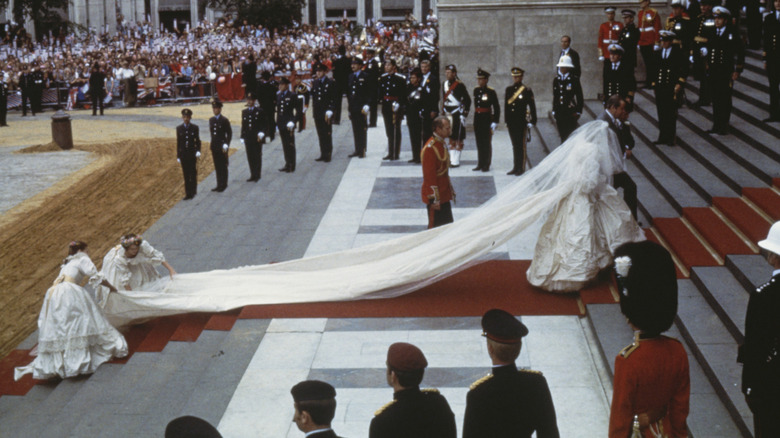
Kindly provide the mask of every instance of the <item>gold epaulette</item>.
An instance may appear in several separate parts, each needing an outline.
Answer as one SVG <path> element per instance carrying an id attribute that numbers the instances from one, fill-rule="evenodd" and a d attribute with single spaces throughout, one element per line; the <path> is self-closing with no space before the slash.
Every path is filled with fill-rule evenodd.
<path id="1" fill-rule="evenodd" d="M 632 353 L 640 346 L 639 342 L 636 342 L 636 341 L 624 348 L 619 353 L 621 357 L 626 358 Z"/>
<path id="2" fill-rule="evenodd" d="M 519 372 L 522 372 L 532 374 L 542 375 L 544 374 L 540 371 L 529 369 L 519 369 Z"/>
<path id="3" fill-rule="evenodd" d="M 485 376 L 472 383 L 469 390 L 473 390 L 480 385 L 485 382 L 491 379 L 494 376 L 491 374 L 489 374 Z"/>
<path id="4" fill-rule="evenodd" d="M 396 402 L 396 400 L 392 400 L 392 401 L 388 403 L 379 409 L 373 414 L 376 416 L 377 416 L 381 414 L 388 408 Z"/>
<path id="5" fill-rule="evenodd" d="M 420 392 L 427 393 L 432 393 L 439 394 L 439 390 L 434 388 L 425 388 L 420 390 L 422 391 Z"/>
<path id="6" fill-rule="evenodd" d="M 488 86 L 487 89 L 495 91 L 494 90 L 492 87 Z"/>

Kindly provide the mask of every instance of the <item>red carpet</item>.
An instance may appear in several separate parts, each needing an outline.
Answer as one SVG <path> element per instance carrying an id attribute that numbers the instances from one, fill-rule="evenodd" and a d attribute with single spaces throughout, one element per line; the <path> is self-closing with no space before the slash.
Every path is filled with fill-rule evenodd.
<path id="1" fill-rule="evenodd" d="M 780 189 L 780 178 L 773 178 L 772 183 L 773 181 L 773 186 Z"/>
<path id="2" fill-rule="evenodd" d="M 742 191 L 743 195 L 755 204 L 771 217 L 775 221 L 780 220 L 780 196 L 776 192 L 769 188 L 743 188 Z"/>
<path id="3" fill-rule="evenodd" d="M 765 238 L 771 225 L 771 224 L 762 217 L 754 210 L 747 205 L 742 199 L 738 198 L 715 197 L 713 200 L 713 206 L 717 207 L 720 211 L 746 235 L 755 243 Z"/>
<path id="4" fill-rule="evenodd" d="M 617 290 L 613 280 L 609 279 L 590 286 L 580 291 L 580 294 L 583 304 L 587 305 L 592 304 L 614 304 L 619 302 L 619 296 L 617 295 Z"/>
<path id="5" fill-rule="evenodd" d="M 688 228 L 679 218 L 654 218 L 653 222 L 656 228 L 683 264 L 689 270 L 694 266 L 717 266 L 717 261 Z"/>
<path id="6" fill-rule="evenodd" d="M 34 357 L 28 355 L 31 350 L 14 350 L 0 361 L 0 396 L 7 395 L 14 395 L 18 396 L 25 395 L 34 385 L 47 382 L 33 379 L 31 374 L 26 375 L 18 381 L 14 381 L 14 368 L 18 366 L 24 366 L 33 361 Z"/>
<path id="7" fill-rule="evenodd" d="M 697 230 L 718 253 L 722 258 L 729 254 L 753 254 L 753 252 L 735 232 L 730 228 L 709 208 L 683 208 L 683 214 Z"/>

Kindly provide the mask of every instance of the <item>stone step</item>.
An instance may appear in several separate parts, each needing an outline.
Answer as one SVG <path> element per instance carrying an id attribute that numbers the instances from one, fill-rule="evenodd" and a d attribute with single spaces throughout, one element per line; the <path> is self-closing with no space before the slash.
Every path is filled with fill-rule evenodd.
<path id="1" fill-rule="evenodd" d="M 733 337 L 737 344 L 741 344 L 744 340 L 744 320 L 748 303 L 749 295 L 726 267 L 694 267 L 691 272 L 691 280 L 701 293 L 715 313 L 719 316 L 723 324 Z"/>
<path id="2" fill-rule="evenodd" d="M 751 292 L 771 278 L 771 269 L 762 255 L 730 255 L 726 257 L 724 266 L 729 269 L 737 281 L 741 284 L 745 291 Z"/>

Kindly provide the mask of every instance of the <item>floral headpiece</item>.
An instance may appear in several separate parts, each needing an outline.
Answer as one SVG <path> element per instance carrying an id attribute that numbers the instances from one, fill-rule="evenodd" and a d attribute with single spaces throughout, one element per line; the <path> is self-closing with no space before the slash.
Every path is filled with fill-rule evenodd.
<path id="1" fill-rule="evenodd" d="M 620 292 L 623 296 L 628 296 L 628 291 L 625 285 L 625 280 L 628 276 L 630 269 L 632 265 L 632 259 L 628 256 L 622 256 L 615 259 L 615 264 L 614 268 L 618 285 Z"/>
<path id="2" fill-rule="evenodd" d="M 120 240 L 120 243 L 122 247 L 126 249 L 133 245 L 138 245 L 140 246 L 143 241 L 142 237 L 138 235 L 133 235 L 132 237 L 124 238 Z"/>

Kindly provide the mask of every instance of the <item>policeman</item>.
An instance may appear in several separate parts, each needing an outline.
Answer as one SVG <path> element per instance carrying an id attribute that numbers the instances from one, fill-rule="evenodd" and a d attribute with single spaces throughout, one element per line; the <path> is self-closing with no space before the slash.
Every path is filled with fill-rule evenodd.
<path id="1" fill-rule="evenodd" d="M 618 38 L 618 43 L 624 50 L 622 58 L 622 62 L 626 63 L 626 66 L 633 74 L 637 64 L 637 46 L 639 39 L 640 33 L 634 22 L 635 13 L 633 10 L 625 9 L 621 11 L 624 23 L 623 29 L 622 29 Z"/>
<path id="2" fill-rule="evenodd" d="M 500 105 L 497 94 L 493 88 L 487 86 L 490 77 L 490 73 L 479 68 L 477 74 L 478 86 L 474 88 L 473 94 L 474 100 L 474 131 L 476 140 L 478 156 L 478 162 L 476 167 L 471 170 L 485 172 L 489 171 L 492 158 L 492 138 L 500 118 Z"/>
<path id="3" fill-rule="evenodd" d="M 505 122 L 507 126 L 512 144 L 513 152 L 513 168 L 506 175 L 520 175 L 525 171 L 527 131 L 537 123 L 537 116 L 534 96 L 532 90 L 523 84 L 524 70 L 516 67 L 511 69 L 511 73 L 514 83 L 505 89 Z"/>
<path id="4" fill-rule="evenodd" d="M 291 388 L 291 392 L 294 402 L 295 411 L 293 421 L 301 432 L 305 433 L 306 438 L 338 438 L 331 427 L 331 423 L 335 415 L 336 407 L 336 392 L 334 387 L 328 383 L 316 380 L 309 380 L 300 382 Z"/>
<path id="5" fill-rule="evenodd" d="M 428 139 L 423 137 L 423 124 L 425 119 L 430 117 L 431 113 L 436 111 L 436 104 L 432 95 L 430 94 L 429 89 L 422 84 L 422 78 L 423 74 L 421 68 L 416 68 L 411 72 L 406 93 L 406 117 L 409 133 L 412 152 L 412 158 L 407 162 L 411 163 L 420 164 L 420 154 L 422 146 Z"/>
<path id="6" fill-rule="evenodd" d="M 451 161 L 451 167 L 459 167 L 460 163 L 460 157 L 466 136 L 466 121 L 471 105 L 471 99 L 465 85 L 461 82 L 457 76 L 457 69 L 455 65 L 451 64 L 445 68 L 446 79 L 442 87 L 442 114 L 449 118 L 451 123 L 450 149 Z"/>
<path id="7" fill-rule="evenodd" d="M 279 91 L 276 98 L 276 124 L 279 131 L 282 142 L 285 162 L 285 166 L 279 169 L 280 172 L 285 172 L 290 173 L 295 171 L 296 161 L 295 136 L 295 122 L 299 119 L 299 115 L 301 111 L 299 99 L 288 89 L 290 82 L 285 76 L 280 80 L 279 87 Z"/>
<path id="8" fill-rule="evenodd" d="M 371 98 L 369 102 L 370 117 L 368 127 L 376 127 L 378 98 L 378 92 L 382 66 L 380 64 L 379 58 L 374 47 L 369 47 L 366 49 L 367 53 L 367 60 L 365 64 L 365 71 L 367 74 L 367 82 L 369 87 L 368 91 Z"/>
<path id="9" fill-rule="evenodd" d="M 707 106 L 711 105 L 711 94 L 705 68 L 706 62 L 706 56 L 702 55 L 702 48 L 706 46 L 707 40 L 707 36 L 714 31 L 715 24 L 714 17 L 712 13 L 713 6 L 718 3 L 717 0 L 702 0 L 701 5 L 701 13 L 695 20 L 692 33 L 693 38 L 689 60 L 693 65 L 693 78 L 699 81 L 699 100 L 693 104 L 694 107 Z"/>
<path id="10" fill-rule="evenodd" d="M 650 7 L 650 0 L 640 0 L 639 2 L 641 9 L 638 14 L 638 27 L 640 31 L 640 38 L 638 42 L 639 47 L 645 66 L 645 88 L 649 88 L 656 67 L 653 63 L 653 51 L 658 47 L 659 41 L 659 32 L 661 29 L 661 21 L 657 10 Z"/>
<path id="11" fill-rule="evenodd" d="M 181 164 L 183 172 L 185 189 L 185 196 L 182 200 L 189 200 L 193 199 L 197 192 L 197 160 L 201 155 L 201 141 L 199 137 L 199 127 L 191 122 L 192 112 L 188 107 L 181 111 L 183 123 L 176 127 L 177 139 L 177 161 Z"/>
<path id="12" fill-rule="evenodd" d="M 308 109 L 310 101 L 310 91 L 308 86 L 301 81 L 301 76 L 297 75 L 294 78 L 294 83 L 292 84 L 292 90 L 299 100 L 299 105 L 302 110 L 299 115 L 298 126 L 298 133 L 302 132 L 306 126 L 306 112 Z M 315 68 L 315 73 L 317 67 L 324 64 L 317 64 Z"/>
<path id="13" fill-rule="evenodd" d="M 707 70 L 708 79 L 713 91 L 712 99 L 713 113 L 713 127 L 706 132 L 724 135 L 728 135 L 729 122 L 732 106 L 732 92 L 733 84 L 742 72 L 744 64 L 745 53 L 741 38 L 737 30 L 726 24 L 730 21 L 730 13 L 726 8 L 718 6 L 713 9 L 715 20 L 715 28 L 707 36 L 707 42 L 702 51 L 702 55 L 706 56 Z"/>
<path id="14" fill-rule="evenodd" d="M 604 11 L 607 16 L 607 21 L 601 24 L 598 33 L 598 47 L 599 53 L 598 57 L 599 61 L 605 62 L 609 57 L 609 46 L 618 42 L 618 38 L 623 26 L 620 22 L 615 21 L 616 8 L 611 6 L 605 8 Z"/>
<path id="15" fill-rule="evenodd" d="M 528 328 L 511 314 L 501 309 L 491 309 L 484 314 L 481 321 L 484 337 L 486 337 L 487 351 L 493 365 L 491 374 L 473 383 L 467 395 L 463 432 L 463 438 L 510 436 L 521 437 L 529 437 L 535 432 L 538 438 L 559 437 L 554 406 L 548 384 L 545 378 L 540 372 L 526 369 L 518 370 L 516 362 L 522 348 L 522 338 L 528 334 Z"/>
<path id="16" fill-rule="evenodd" d="M 242 110 L 242 121 L 241 134 L 240 138 L 245 147 L 250 173 L 250 177 L 246 182 L 256 182 L 261 179 L 262 161 L 262 144 L 266 135 L 263 130 L 267 124 L 265 118 L 265 111 L 261 106 L 257 106 L 254 94 L 250 92 L 247 95 L 247 107 Z"/>
<path id="17" fill-rule="evenodd" d="M 367 73 L 362 70 L 363 64 L 361 59 L 354 57 L 351 63 L 352 72 L 348 79 L 348 88 L 347 92 L 349 116 L 351 121 L 355 148 L 354 152 L 349 155 L 350 158 L 354 157 L 365 158 L 367 139 L 368 119 L 370 111 L 370 100 L 376 100 L 371 98 L 370 89 Z"/>
<path id="18" fill-rule="evenodd" d="M 682 98 L 681 92 L 686 80 L 688 69 L 688 61 L 685 56 L 685 52 L 677 45 L 673 43 L 676 38 L 674 32 L 663 30 L 661 34 L 661 49 L 656 54 L 657 73 L 653 80 L 652 84 L 655 90 L 655 100 L 659 123 L 659 135 L 654 144 L 662 144 L 673 146 L 676 140 L 676 124 L 678 111 Z"/>
<path id="19" fill-rule="evenodd" d="M 764 17 L 763 28 L 763 61 L 767 73 L 769 84 L 769 97 L 770 101 L 769 116 L 764 122 L 780 122 L 780 0 L 774 0 L 774 7 L 775 10 Z"/>
<path id="20" fill-rule="evenodd" d="M 0 127 L 6 127 L 8 126 L 6 121 L 7 111 L 8 82 L 8 77 L 7 73 L 0 71 Z"/>
<path id="21" fill-rule="evenodd" d="M 564 142 L 573 131 L 577 128 L 578 124 L 577 120 L 580 118 L 584 104 L 581 85 L 578 77 L 574 76 L 570 73 L 574 66 L 569 56 L 562 56 L 556 66 L 561 73 L 557 75 L 553 82 L 553 98 L 552 113 L 561 141 Z"/>
<path id="22" fill-rule="evenodd" d="M 216 97 L 212 102 L 212 108 L 214 116 L 209 119 L 209 131 L 211 136 L 210 147 L 216 173 L 217 186 L 211 190 L 217 192 L 222 192 L 227 188 L 228 182 L 228 153 L 229 145 L 232 139 L 232 130 L 229 119 L 221 114 L 223 103 Z"/>
<path id="23" fill-rule="evenodd" d="M 433 437 L 452 438 L 457 436 L 454 415 L 444 396 L 435 389 L 425 389 L 421 390 L 419 386 L 423 378 L 425 369 L 428 364 L 424 355 L 418 347 L 407 343 L 393 343 L 388 350 L 386 363 L 387 367 L 386 375 L 388 384 L 394 389 L 393 401 L 379 409 L 370 423 L 369 438 L 429 438 Z"/>
<path id="24" fill-rule="evenodd" d="M 332 139 L 332 124 L 334 121 L 334 113 L 336 109 L 336 100 L 341 99 L 341 95 L 338 94 L 336 82 L 326 76 L 327 68 L 324 64 L 318 64 L 316 71 L 316 77 L 312 82 L 312 87 L 311 92 L 313 111 L 313 116 L 319 140 L 320 155 L 315 161 L 330 162 L 333 148 Z"/>
<path id="25" fill-rule="evenodd" d="M 403 117 L 405 103 L 406 81 L 404 77 L 397 73 L 396 61 L 388 57 L 385 61 L 385 72 L 379 80 L 379 94 L 382 105 L 382 111 L 388 142 L 388 153 L 382 160 L 398 160 L 399 158 L 401 143 L 401 124 Z"/>
<path id="26" fill-rule="evenodd" d="M 609 46 L 609 62 L 604 63 L 603 76 L 603 92 L 602 103 L 605 103 L 608 98 L 613 95 L 619 95 L 626 100 L 630 110 L 636 89 L 636 84 L 633 71 L 626 63 L 622 62 L 622 58 L 624 50 L 619 44 L 614 44 Z"/>

